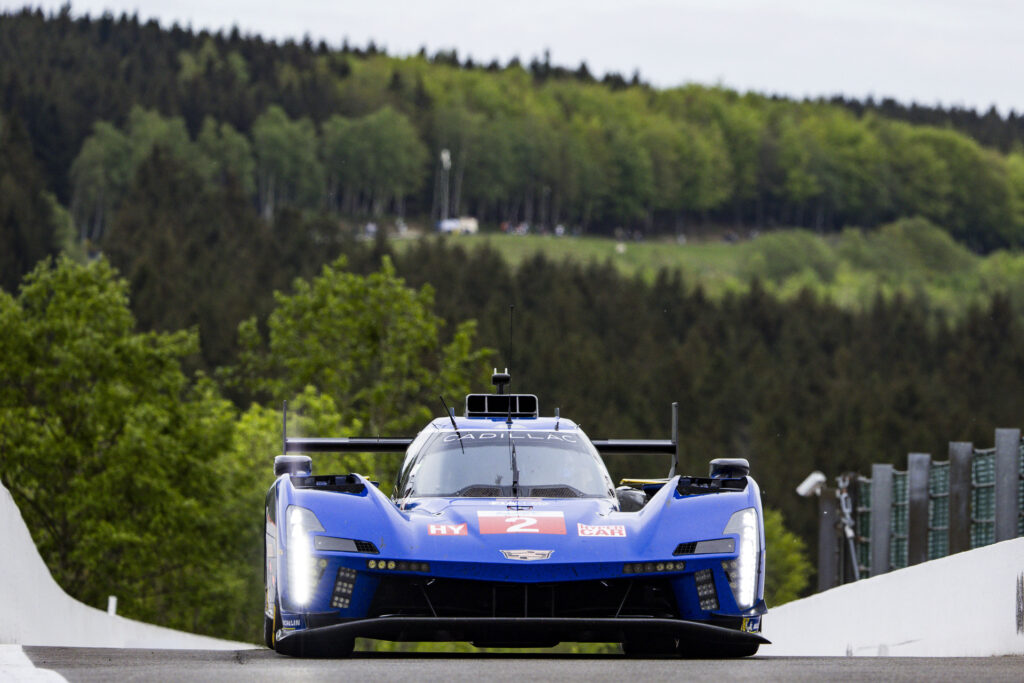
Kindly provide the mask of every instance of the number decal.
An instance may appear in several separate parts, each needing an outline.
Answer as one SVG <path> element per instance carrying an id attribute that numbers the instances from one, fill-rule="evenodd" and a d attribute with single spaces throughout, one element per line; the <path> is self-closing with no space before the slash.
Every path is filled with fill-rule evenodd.
<path id="1" fill-rule="evenodd" d="M 536 526 L 538 519 L 531 517 L 509 517 L 504 520 L 509 525 L 506 530 L 507 533 L 540 533 L 540 528 L 527 528 Z"/>
<path id="2" fill-rule="evenodd" d="M 519 512 L 489 511 L 477 511 L 480 534 L 501 534 L 522 533 L 566 535 L 566 530 L 564 516 L 561 511 L 532 511 L 527 513 Z"/>

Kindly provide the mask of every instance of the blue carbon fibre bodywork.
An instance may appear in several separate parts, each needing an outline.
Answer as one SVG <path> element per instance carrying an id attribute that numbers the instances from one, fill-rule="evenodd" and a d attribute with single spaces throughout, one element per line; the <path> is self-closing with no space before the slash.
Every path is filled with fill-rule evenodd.
<path id="1" fill-rule="evenodd" d="M 291 475 L 280 475 L 267 498 L 267 617 L 280 617 L 279 643 L 317 628 L 381 620 L 379 593 L 387 582 L 429 586 L 437 582 L 459 586 L 532 586 L 552 588 L 553 594 L 579 586 L 626 586 L 622 603 L 627 604 L 630 584 L 647 585 L 646 579 L 668 582 L 675 619 L 700 624 L 728 625 L 739 632 L 758 631 L 764 609 L 764 535 L 759 488 L 749 476 L 743 489 L 684 496 L 675 477 L 665 483 L 638 512 L 622 512 L 615 497 L 566 498 L 492 497 L 424 497 L 393 500 L 362 475 L 351 475 L 352 484 L 343 491 L 296 486 Z M 724 531 L 735 513 L 749 508 L 756 512 L 758 540 L 755 604 L 741 610 L 731 589 L 726 564 L 739 558 L 740 537 Z M 507 429 L 510 439 L 517 434 L 548 432 L 587 438 L 570 419 L 518 418 L 511 420 L 487 418 L 455 418 L 462 439 L 484 430 Z M 290 539 L 287 518 L 290 505 L 310 510 L 324 530 L 300 533 L 308 538 Z M 306 601 L 296 601 L 289 553 L 305 552 L 302 568 L 312 568 L 312 591 Z M 370 543 L 376 552 L 315 549 L 316 536 Z M 732 538 L 732 552 L 677 553 L 681 545 Z M 702 608 L 695 575 L 710 569 L 716 600 L 714 608 Z M 343 607 L 331 603 L 342 580 L 338 570 L 351 570 L 355 576 Z M 427 596 L 428 614 L 418 616 L 417 631 L 397 631 L 396 639 L 448 639 L 423 636 L 423 619 L 436 609 Z M 448 418 L 439 418 L 428 425 L 423 433 L 455 434 Z M 539 551 L 540 559 L 508 559 L 502 551 Z M 523 617 L 535 618 L 525 606 Z"/>

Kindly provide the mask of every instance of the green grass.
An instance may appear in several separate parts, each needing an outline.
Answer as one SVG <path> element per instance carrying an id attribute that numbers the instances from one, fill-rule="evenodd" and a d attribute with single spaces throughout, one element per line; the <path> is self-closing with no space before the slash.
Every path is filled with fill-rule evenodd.
<path id="1" fill-rule="evenodd" d="M 807 289 L 845 308 L 861 310 L 871 306 L 878 296 L 889 298 L 897 296 L 926 301 L 938 312 L 955 318 L 963 315 L 972 304 L 984 304 L 996 292 L 1008 293 L 1020 314 L 1024 317 L 1024 253 L 1000 251 L 981 258 L 952 240 L 945 231 L 921 219 L 905 219 L 867 233 L 853 228 L 824 237 L 801 230 L 779 230 L 733 244 L 718 240 L 692 241 L 682 245 L 670 239 L 620 242 L 609 238 L 530 235 L 483 234 L 442 238 L 471 249 L 488 246 L 502 254 L 513 267 L 540 252 L 553 261 L 610 262 L 627 276 L 640 276 L 651 282 L 660 268 L 678 269 L 689 287 L 701 286 L 709 297 L 718 298 L 730 292 L 744 292 L 755 277 L 774 294 L 786 300 Z M 398 250 L 413 240 L 396 240 Z M 443 239 L 432 235 L 421 239 Z"/>
<path id="2" fill-rule="evenodd" d="M 488 233 L 446 237 L 450 244 L 463 246 L 470 249 L 488 246 L 501 253 L 511 265 L 516 266 L 540 252 L 553 261 L 569 260 L 582 263 L 611 261 L 625 276 L 640 275 L 651 282 L 660 269 L 681 269 L 690 285 L 700 284 L 716 293 L 742 288 L 743 284 L 738 277 L 738 257 L 743 245 L 733 245 L 722 242 L 709 242 L 681 245 L 670 239 L 621 242 L 605 237 L 557 237 L 550 235 L 511 235 Z M 399 249 L 409 240 L 395 242 Z M 420 239 L 442 239 L 435 236 L 427 236 Z"/>

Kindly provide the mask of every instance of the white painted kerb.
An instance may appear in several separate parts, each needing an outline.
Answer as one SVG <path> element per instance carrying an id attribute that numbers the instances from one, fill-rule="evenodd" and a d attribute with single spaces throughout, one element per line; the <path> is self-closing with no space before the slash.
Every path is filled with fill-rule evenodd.
<path id="1" fill-rule="evenodd" d="M 1018 630 L 1020 603 L 1018 584 L 1024 574 L 1024 538 L 1018 538 L 848 584 L 770 610 L 764 621 L 765 636 L 774 643 L 759 650 L 765 655 L 844 656 L 983 656 L 1024 654 L 1024 633 Z"/>
<path id="2" fill-rule="evenodd" d="M 68 596 L 55 582 L 37 550 L 21 515 L 8 490 L 0 484 L 0 538 L 4 551 L 3 569 L 0 578 L 0 644 L 169 649 L 208 649 L 231 650 L 252 648 L 256 645 L 218 639 L 177 631 L 116 616 L 88 606 Z"/>

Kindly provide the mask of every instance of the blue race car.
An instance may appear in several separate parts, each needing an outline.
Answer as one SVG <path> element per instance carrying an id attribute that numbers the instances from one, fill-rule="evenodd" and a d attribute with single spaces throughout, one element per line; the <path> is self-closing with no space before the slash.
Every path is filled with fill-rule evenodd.
<path id="1" fill-rule="evenodd" d="M 677 407 L 670 440 L 591 440 L 573 421 L 557 416 L 540 418 L 535 395 L 502 393 L 509 374 L 495 373 L 496 394 L 467 395 L 464 417 L 437 417 L 414 438 L 284 438 L 284 454 L 275 459 L 276 480 L 266 498 L 264 633 L 267 645 L 288 656 L 349 656 L 356 637 L 401 641 L 467 641 L 479 647 L 549 647 L 561 642 L 617 642 L 632 656 L 737 657 L 755 655 L 761 642 L 765 554 L 760 493 L 745 459 L 713 459 L 709 477 L 677 476 Z M 361 474 L 313 475 L 310 452 L 404 452 L 406 456 L 390 498 Z M 612 484 L 601 453 L 664 453 L 674 457 L 669 479 Z"/>

